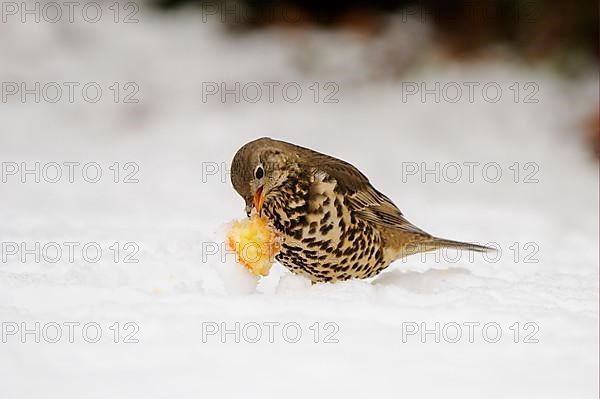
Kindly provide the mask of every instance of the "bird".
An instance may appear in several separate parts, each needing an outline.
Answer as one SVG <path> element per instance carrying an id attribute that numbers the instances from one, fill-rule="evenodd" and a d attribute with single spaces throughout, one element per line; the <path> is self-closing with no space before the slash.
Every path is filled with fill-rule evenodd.
<path id="1" fill-rule="evenodd" d="M 245 211 L 249 218 L 253 212 L 266 219 L 283 237 L 279 253 L 274 258 L 293 273 L 307 277 L 314 283 L 335 282 L 351 279 L 364 279 L 376 276 L 394 261 L 415 254 L 445 248 L 483 252 L 493 249 L 485 246 L 435 237 L 409 222 L 395 204 L 372 185 L 367 177 L 350 163 L 313 150 L 283 141 L 262 137 L 246 143 L 236 152 L 231 163 L 230 178 L 234 188 L 245 201 Z"/>

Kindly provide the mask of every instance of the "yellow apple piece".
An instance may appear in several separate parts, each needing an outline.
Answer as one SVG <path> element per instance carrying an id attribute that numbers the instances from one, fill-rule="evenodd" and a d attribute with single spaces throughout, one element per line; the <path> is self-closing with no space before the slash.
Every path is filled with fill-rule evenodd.
<path id="1" fill-rule="evenodd" d="M 248 269 L 253 275 L 260 276 L 266 276 L 269 272 L 275 257 L 281 248 L 282 236 L 275 228 L 270 225 L 266 219 L 261 217 L 254 212 L 251 217 L 240 221 L 234 221 L 227 236 L 229 247 L 235 252 L 237 261 Z"/>

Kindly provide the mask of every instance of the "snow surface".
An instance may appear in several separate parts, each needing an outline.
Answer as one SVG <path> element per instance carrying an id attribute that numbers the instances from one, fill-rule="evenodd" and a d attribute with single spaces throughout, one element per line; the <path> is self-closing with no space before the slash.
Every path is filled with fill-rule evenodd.
<path id="1" fill-rule="evenodd" d="M 238 37 L 226 35 L 218 24 L 202 24 L 196 15 L 177 13 L 165 17 L 143 12 L 138 24 L 9 24 L 0 25 L 1 73 L 5 82 L 100 82 L 106 93 L 99 103 L 10 101 L 0 104 L 0 160 L 5 163 L 98 162 L 104 175 L 98 183 L 87 183 L 76 173 L 74 183 L 23 182 L 11 175 L 0 187 L 0 241 L 44 245 L 50 242 L 97 242 L 104 251 L 96 264 L 83 260 L 79 246 L 71 263 L 65 252 L 58 263 L 8 256 L 0 265 L 0 320 L 4 331 L 0 345 L 0 389 L 2 398 L 213 397 L 329 397 L 597 398 L 598 349 L 598 165 L 580 137 L 582 119 L 598 108 L 598 74 L 568 81 L 545 66 L 527 67 L 509 60 L 453 63 L 432 55 L 401 78 L 406 82 L 497 82 L 505 93 L 497 103 L 462 98 L 460 102 L 402 100 L 402 80 L 388 71 L 379 75 L 371 60 L 380 59 L 366 41 L 346 34 L 313 31 L 290 33 L 267 31 Z M 454 263 L 450 251 L 443 259 L 415 256 L 399 261 L 374 280 L 312 285 L 275 264 L 270 275 L 258 283 L 230 260 L 210 251 L 222 241 L 221 225 L 243 215 L 243 202 L 232 189 L 224 166 L 244 142 L 263 135 L 285 139 L 353 162 L 420 227 L 442 237 L 496 244 L 503 250 L 498 261 L 464 255 Z M 202 82 L 298 82 L 305 92 L 300 102 L 202 102 Z M 500 164 L 504 176 L 496 183 L 485 182 L 478 168 L 472 183 L 465 177 L 456 183 L 401 175 L 406 165 L 473 161 Z M 139 85 L 138 104 L 113 103 L 108 87 L 114 82 L 135 82 Z M 312 102 L 311 83 L 337 82 L 339 103 Z M 112 163 L 137 163 L 139 184 L 113 183 Z M 514 82 L 538 84 L 537 103 L 514 102 L 509 88 Z M 109 247 L 116 241 L 121 248 L 129 241 L 139 245 L 138 263 L 115 262 Z M 436 322 L 448 328 L 438 344 L 434 335 L 406 334 L 413 326 L 434 328 Z M 83 340 L 81 326 L 94 322 L 103 330 L 98 343 Z M 490 322 L 503 328 L 500 341 L 486 343 L 481 328 Z M 8 334 L 12 327 L 34 329 L 36 321 L 46 330 L 38 344 L 34 335 Z M 234 334 L 206 335 L 213 327 L 234 329 L 236 321 L 245 334 L 237 343 Z M 523 183 L 526 162 L 537 164 L 536 183 Z M 302 328 L 301 340 L 293 344 L 294 330 L 281 331 L 285 324 Z M 454 335 L 451 322 L 462 326 L 463 337 L 456 343 L 449 342 Z M 51 322 L 62 326 L 63 337 L 55 344 Z M 519 161 L 522 174 L 516 184 L 510 166 Z M 80 322 L 70 343 L 66 322 Z M 480 323 L 469 343 L 467 322 Z M 137 343 L 122 342 L 135 326 Z M 537 325 L 536 343 L 522 342 Z M 263 339 L 251 344 L 256 325 L 260 326 Z M 266 323 L 278 323 L 271 343 Z M 119 322 L 119 343 L 114 342 L 114 323 Z M 217 164 L 218 175 L 202 173 Z M 514 323 L 519 323 L 518 344 L 514 340 Z"/>

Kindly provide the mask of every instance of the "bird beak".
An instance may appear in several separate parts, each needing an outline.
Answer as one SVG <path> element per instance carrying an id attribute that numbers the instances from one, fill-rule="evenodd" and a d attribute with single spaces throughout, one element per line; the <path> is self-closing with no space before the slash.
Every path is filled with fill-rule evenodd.
<path id="1" fill-rule="evenodd" d="M 257 189 L 257 190 L 254 195 L 253 204 L 259 215 L 260 215 L 262 206 L 264 201 L 263 190 L 263 186 L 262 186 Z"/>

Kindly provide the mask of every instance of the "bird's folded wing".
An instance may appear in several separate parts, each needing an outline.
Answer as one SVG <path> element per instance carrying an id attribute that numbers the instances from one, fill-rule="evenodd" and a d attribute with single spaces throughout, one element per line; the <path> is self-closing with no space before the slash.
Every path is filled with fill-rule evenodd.
<path id="1" fill-rule="evenodd" d="M 403 217 L 401 212 L 393 203 L 390 199 L 370 186 L 359 190 L 349 195 L 349 200 L 352 209 L 358 217 L 368 222 L 387 227 L 414 233 L 427 235 L 427 233 L 415 226 Z"/>
<path id="2" fill-rule="evenodd" d="M 339 189 L 345 196 L 348 201 L 348 205 L 356 216 L 367 222 L 390 228 L 413 233 L 429 235 L 405 219 L 401 212 L 392 201 L 373 187 L 366 176 L 352 165 L 344 161 L 322 154 L 312 153 L 311 165 L 314 171 L 327 175 L 336 180 Z"/>

